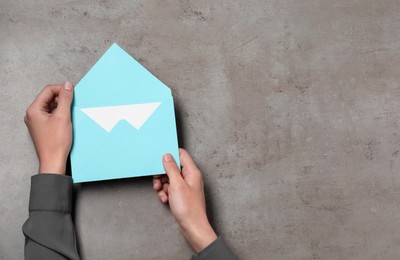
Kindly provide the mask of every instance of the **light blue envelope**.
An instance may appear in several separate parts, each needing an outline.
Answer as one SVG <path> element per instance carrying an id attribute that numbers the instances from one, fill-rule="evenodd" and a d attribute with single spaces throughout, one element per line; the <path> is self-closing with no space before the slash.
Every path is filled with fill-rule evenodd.
<path id="1" fill-rule="evenodd" d="M 72 108 L 73 142 L 71 153 L 72 179 L 74 183 L 150 175 L 161 174 L 165 173 L 162 163 L 162 156 L 168 152 L 172 154 L 179 165 L 179 157 L 173 98 L 170 89 L 142 66 L 115 43 L 109 49 L 74 88 L 74 100 Z"/>

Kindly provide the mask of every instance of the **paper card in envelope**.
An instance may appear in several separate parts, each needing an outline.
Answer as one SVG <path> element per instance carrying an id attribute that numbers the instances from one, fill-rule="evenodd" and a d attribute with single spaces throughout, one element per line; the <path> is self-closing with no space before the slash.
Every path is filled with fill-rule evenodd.
<path id="1" fill-rule="evenodd" d="M 72 179 L 76 183 L 159 174 L 165 173 L 162 163 L 162 156 L 167 152 L 172 154 L 179 165 L 179 155 L 173 98 L 170 89 L 147 70 L 116 44 L 113 44 L 109 49 L 74 88 L 74 99 L 72 108 L 73 142 L 71 153 Z"/>

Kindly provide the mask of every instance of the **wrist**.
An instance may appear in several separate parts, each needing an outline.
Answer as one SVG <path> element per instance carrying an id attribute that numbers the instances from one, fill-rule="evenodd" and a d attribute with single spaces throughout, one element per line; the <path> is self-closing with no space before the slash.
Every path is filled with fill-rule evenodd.
<path id="1" fill-rule="evenodd" d="M 198 253 L 204 249 L 213 242 L 217 239 L 217 236 L 207 219 L 202 221 L 192 224 L 188 226 L 184 226 L 180 225 L 180 231 L 181 233 L 189 243 L 195 252 Z"/>
<path id="2" fill-rule="evenodd" d="M 65 173 L 66 165 L 66 161 L 56 160 L 41 160 L 39 164 L 39 173 L 50 173 L 64 175 Z"/>

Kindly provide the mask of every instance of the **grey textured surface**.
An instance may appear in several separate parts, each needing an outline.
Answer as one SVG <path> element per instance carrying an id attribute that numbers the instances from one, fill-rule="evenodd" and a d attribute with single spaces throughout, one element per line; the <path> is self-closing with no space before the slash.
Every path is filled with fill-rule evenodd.
<path id="1" fill-rule="evenodd" d="M 28 196 L 31 176 L 37 170 L 37 159 L 23 120 L 25 109 L 43 86 L 68 80 L 76 83 L 113 42 L 117 42 L 172 89 L 176 99 L 182 144 L 196 159 L 205 177 L 210 215 L 214 226 L 241 259 L 400 259 L 400 174 L 400 114 L 399 66 L 400 62 L 400 3 L 396 0 L 315 0 L 171 1 L 14 1 L 0 0 L 0 95 L 1 133 L 0 166 L 2 177 L 0 181 L 0 259 L 21 259 L 23 255 L 23 238 L 21 226 L 27 217 Z M 76 222 L 82 259 L 188 259 L 192 252 L 179 233 L 169 210 L 158 202 L 153 193 L 149 177 L 84 185 L 77 187 Z"/>

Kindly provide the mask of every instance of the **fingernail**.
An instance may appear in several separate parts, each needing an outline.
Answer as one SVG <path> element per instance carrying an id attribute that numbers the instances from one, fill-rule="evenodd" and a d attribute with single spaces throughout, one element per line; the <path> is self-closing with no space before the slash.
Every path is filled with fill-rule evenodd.
<path id="1" fill-rule="evenodd" d="M 165 162 L 169 162 L 173 161 L 173 158 L 171 154 L 167 153 L 164 155 L 164 160 Z"/>
<path id="2" fill-rule="evenodd" d="M 66 83 L 65 81 L 64 88 L 66 90 L 71 90 L 72 89 L 72 85 L 68 80 Z"/>

